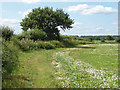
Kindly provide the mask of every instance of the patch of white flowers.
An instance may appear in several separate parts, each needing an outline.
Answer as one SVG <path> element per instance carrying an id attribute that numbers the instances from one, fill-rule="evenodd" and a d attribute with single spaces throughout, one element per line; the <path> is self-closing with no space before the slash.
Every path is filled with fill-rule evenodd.
<path id="1" fill-rule="evenodd" d="M 117 88 L 118 86 L 118 75 L 115 73 L 111 71 L 98 70 L 94 68 L 89 64 L 81 61 L 79 59 L 75 60 L 71 57 L 69 55 L 69 49 L 63 52 L 59 52 L 53 55 L 53 57 L 56 62 L 54 65 L 56 71 L 55 76 L 58 81 L 59 79 L 59 84 L 63 86 L 61 87 L 72 88 Z"/>

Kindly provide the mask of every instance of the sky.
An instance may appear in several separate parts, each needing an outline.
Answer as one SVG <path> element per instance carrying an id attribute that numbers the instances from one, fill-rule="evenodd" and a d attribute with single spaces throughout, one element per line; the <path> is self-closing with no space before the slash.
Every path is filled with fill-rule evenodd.
<path id="1" fill-rule="evenodd" d="M 118 35 L 118 2 L 69 2 L 66 0 L 61 0 L 58 2 L 40 2 L 40 0 L 22 0 L 18 2 L 13 1 L 11 2 L 1 2 L 0 5 L 0 25 L 3 25 L 8 26 L 14 29 L 14 33 L 17 34 L 23 33 L 21 28 L 20 23 L 25 17 L 32 9 L 40 7 L 42 8 L 47 7 L 53 7 L 54 10 L 58 8 L 61 9 L 62 9 L 69 14 L 71 19 L 74 19 L 74 23 L 75 22 L 72 26 L 74 27 L 72 29 L 64 31 L 60 29 L 60 33 L 63 35 L 77 35 L 81 36 L 88 35 Z"/>

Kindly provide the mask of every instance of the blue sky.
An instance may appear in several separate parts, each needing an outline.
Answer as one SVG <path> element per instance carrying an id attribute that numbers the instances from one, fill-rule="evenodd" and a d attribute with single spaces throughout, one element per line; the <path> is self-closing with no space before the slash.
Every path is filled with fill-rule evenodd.
<path id="1" fill-rule="evenodd" d="M 38 0 L 33 0 L 35 1 L 29 0 L 32 2 L 30 2 L 26 0 L 23 0 L 27 2 L 2 2 L 0 5 L 1 9 L 0 10 L 2 14 L 1 15 L 3 16 L 0 16 L 0 24 L 3 25 L 7 25 L 13 28 L 14 29 L 16 34 L 18 34 L 22 32 L 20 24 L 19 24 L 21 21 L 31 10 L 32 9 L 39 7 L 41 7 L 43 8 L 47 6 L 49 7 L 53 7 L 54 9 L 59 8 L 63 9 L 63 10 L 69 14 L 71 19 L 74 19 L 75 23 L 73 26 L 73 28 L 64 32 L 62 29 L 60 32 L 61 34 L 66 35 L 80 35 L 78 36 L 85 35 L 117 35 L 118 33 L 118 3 L 116 2 L 38 2 Z"/>

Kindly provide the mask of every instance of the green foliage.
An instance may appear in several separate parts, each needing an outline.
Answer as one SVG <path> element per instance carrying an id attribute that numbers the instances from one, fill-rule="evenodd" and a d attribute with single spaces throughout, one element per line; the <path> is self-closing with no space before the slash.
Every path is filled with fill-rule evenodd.
<path id="1" fill-rule="evenodd" d="M 15 37 L 20 40 L 21 40 L 26 37 L 24 36 L 26 35 L 21 34 L 17 35 Z"/>
<path id="2" fill-rule="evenodd" d="M 18 52 L 19 52 L 18 48 L 14 46 L 12 42 L 8 42 L 2 41 L 2 75 L 3 83 L 2 84 L 3 88 L 6 88 L 7 84 L 7 81 L 10 81 L 10 79 L 8 79 L 9 75 L 11 75 L 13 71 L 17 69 L 19 65 L 18 56 Z"/>
<path id="3" fill-rule="evenodd" d="M 51 40 L 53 41 L 49 41 L 57 48 L 59 48 L 64 47 L 63 43 L 62 43 L 59 41 Z"/>
<path id="4" fill-rule="evenodd" d="M 36 44 L 33 40 L 25 39 L 19 40 L 15 38 L 13 40 L 14 44 L 18 46 L 22 51 L 25 51 L 34 50 L 32 49 L 36 50 L 37 48 Z"/>
<path id="5" fill-rule="evenodd" d="M 40 8 L 36 8 L 31 11 L 33 12 L 31 12 L 24 18 L 20 24 L 21 24 L 23 30 L 26 31 L 29 29 L 33 29 L 37 28 L 46 32 L 48 38 L 47 39 L 51 40 L 55 39 L 59 40 L 60 39 L 59 34 L 58 26 L 60 26 L 61 30 L 62 28 L 63 30 L 72 28 L 73 20 L 68 17 L 70 16 L 61 9 L 57 9 L 55 12 L 52 8 L 44 7 L 46 8 L 42 8 L 38 7 Z"/>
<path id="6" fill-rule="evenodd" d="M 94 40 L 100 40 L 100 36 L 96 36 L 92 38 L 94 38 Z"/>
<path id="7" fill-rule="evenodd" d="M 35 40 L 33 41 L 40 40 L 45 40 L 46 36 L 46 33 L 43 31 L 36 28 L 33 30 L 29 31 L 30 33 L 30 39 Z"/>
<path id="8" fill-rule="evenodd" d="M 83 39 L 86 41 L 92 42 L 93 40 L 93 38 L 92 37 L 88 37 Z"/>
<path id="9" fill-rule="evenodd" d="M 56 47 L 54 45 L 49 42 L 45 41 L 46 42 L 42 41 L 37 41 L 36 44 L 37 42 L 37 47 L 41 49 L 54 49 Z"/>
<path id="10" fill-rule="evenodd" d="M 17 67 L 18 61 L 18 51 L 19 51 L 17 47 L 14 46 L 12 42 L 6 42 L 2 41 L 2 59 L 3 69 L 3 73 L 12 73 L 13 70 Z"/>
<path id="11" fill-rule="evenodd" d="M 60 35 L 61 39 L 74 39 L 74 37 L 72 36 Z"/>
<path id="12" fill-rule="evenodd" d="M 10 27 L 6 26 L 0 26 L 0 30 L 2 34 L 2 37 L 6 40 L 10 40 L 10 39 L 13 35 L 13 31 Z"/>
<path id="13" fill-rule="evenodd" d="M 46 33 L 43 31 L 36 28 L 34 29 L 29 31 L 25 31 L 21 34 L 20 35 L 16 35 L 16 38 L 20 40 L 24 39 L 25 38 L 30 39 L 35 41 L 40 40 L 45 40 L 46 38 Z"/>
<path id="14" fill-rule="evenodd" d="M 77 44 L 77 42 L 73 40 L 67 39 L 62 39 L 61 41 L 65 47 L 75 47 Z"/>
<path id="15" fill-rule="evenodd" d="M 105 42 L 105 40 L 103 39 L 101 39 L 101 42 Z"/>
<path id="16" fill-rule="evenodd" d="M 71 39 L 73 40 L 69 39 L 61 39 L 61 41 L 54 41 L 56 40 L 48 41 L 44 41 L 38 40 L 36 41 L 26 38 L 21 39 L 21 40 L 15 37 L 13 37 L 12 40 L 14 43 L 16 45 L 23 51 L 35 50 L 42 49 L 52 49 L 56 48 L 71 47 L 75 47 L 78 43 L 79 45 L 79 41 L 77 40 Z"/>
<path id="17" fill-rule="evenodd" d="M 88 41 L 80 40 L 79 39 L 78 44 L 93 44 L 95 43 Z"/>
<path id="18" fill-rule="evenodd" d="M 26 39 L 19 40 L 15 38 L 13 40 L 14 44 L 18 46 L 22 51 L 28 51 L 32 50 L 45 49 L 54 49 L 55 47 L 53 44 L 48 41 L 34 41 L 26 38 Z"/>
<path id="19" fill-rule="evenodd" d="M 112 36 L 108 35 L 107 37 L 106 35 L 106 40 L 114 40 Z"/>
<path id="20" fill-rule="evenodd" d="M 115 41 L 119 43 L 120 43 L 120 38 L 118 37 Z"/>

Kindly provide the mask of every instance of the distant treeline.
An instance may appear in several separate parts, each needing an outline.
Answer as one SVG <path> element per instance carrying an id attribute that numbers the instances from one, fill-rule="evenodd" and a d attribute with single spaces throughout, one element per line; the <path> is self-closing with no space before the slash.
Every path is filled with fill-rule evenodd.
<path id="1" fill-rule="evenodd" d="M 79 36 L 75 35 L 77 36 L 72 36 L 80 39 L 84 38 L 82 39 L 87 38 L 91 38 L 93 40 L 103 40 L 101 39 L 108 40 L 114 40 L 118 39 L 119 36 L 117 35 L 106 35 L 102 36 L 104 35 L 96 36 L 89 36 L 91 35 L 87 36 Z"/>

